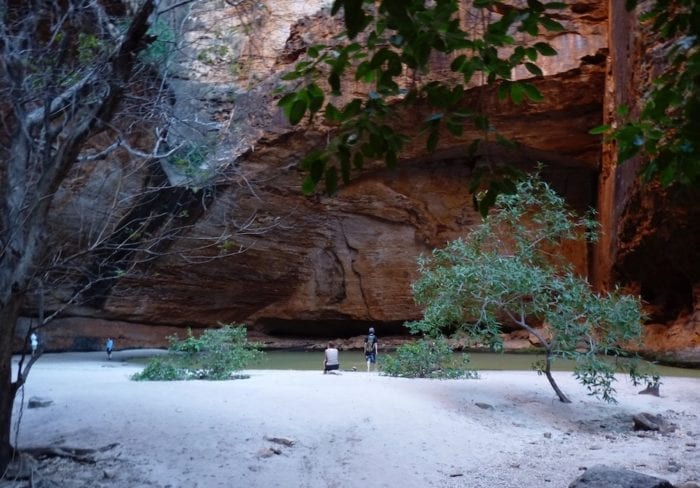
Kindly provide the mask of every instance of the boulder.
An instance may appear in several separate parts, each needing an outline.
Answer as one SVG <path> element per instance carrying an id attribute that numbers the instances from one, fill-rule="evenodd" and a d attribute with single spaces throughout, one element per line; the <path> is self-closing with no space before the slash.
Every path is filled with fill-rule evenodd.
<path id="1" fill-rule="evenodd" d="M 629 470 L 606 466 L 595 466 L 589 469 L 570 484 L 568 488 L 673 488 L 672 484 L 666 480 Z"/>
<path id="2" fill-rule="evenodd" d="M 32 396 L 28 401 L 28 408 L 32 409 L 35 408 L 42 408 L 50 406 L 53 402 L 53 400 L 44 397 L 40 397 Z"/>

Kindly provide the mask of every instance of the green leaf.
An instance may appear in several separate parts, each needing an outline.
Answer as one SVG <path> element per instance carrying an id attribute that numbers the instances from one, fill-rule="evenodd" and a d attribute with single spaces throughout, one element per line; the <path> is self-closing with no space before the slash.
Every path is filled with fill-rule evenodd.
<path id="1" fill-rule="evenodd" d="M 298 71 L 295 70 L 285 74 L 281 77 L 281 80 L 288 81 L 298 79 L 301 75 L 302 74 Z"/>
<path id="2" fill-rule="evenodd" d="M 540 18 L 540 24 L 545 28 L 550 31 L 555 32 L 560 32 L 565 30 L 564 26 L 558 22 L 548 17 L 544 16 Z"/>
<path id="3" fill-rule="evenodd" d="M 306 90 L 308 95 L 309 103 L 309 110 L 312 114 L 317 112 L 323 105 L 324 99 L 324 93 L 322 89 L 315 83 L 311 83 Z"/>
<path id="4" fill-rule="evenodd" d="M 330 166 L 326 168 L 325 175 L 325 182 L 326 192 L 328 195 L 332 195 L 336 192 L 338 184 L 338 177 L 337 170 L 334 166 Z"/>
<path id="5" fill-rule="evenodd" d="M 543 73 L 541 69 L 536 65 L 535 64 L 530 62 L 525 62 L 527 63 L 524 63 L 525 68 L 532 74 L 536 76 L 543 76 Z"/>
<path id="6" fill-rule="evenodd" d="M 358 151 L 357 153 L 356 151 L 353 157 L 353 166 L 357 169 L 362 169 L 363 167 L 364 161 L 364 157 L 362 153 Z"/>
<path id="7" fill-rule="evenodd" d="M 316 186 L 317 182 L 314 181 L 310 174 L 307 174 L 303 181 L 302 186 L 302 191 L 306 196 L 313 194 Z"/>
<path id="8" fill-rule="evenodd" d="M 606 124 L 595 127 L 588 131 L 588 133 L 592 135 L 596 135 L 603 134 L 607 132 L 611 129 L 611 125 Z"/>
<path id="9" fill-rule="evenodd" d="M 317 58 L 320 53 L 320 48 L 323 46 L 315 45 L 311 45 L 307 50 L 307 55 L 312 58 Z"/>
<path id="10" fill-rule="evenodd" d="M 534 48 L 541 54 L 545 56 L 553 56 L 557 55 L 557 51 L 549 44 L 545 42 L 538 42 L 534 44 Z"/>
<path id="11" fill-rule="evenodd" d="M 332 93 L 337 96 L 341 95 L 341 86 L 340 75 L 335 72 L 331 72 L 328 77 L 328 81 L 331 88 Z"/>
<path id="12" fill-rule="evenodd" d="M 458 137 L 462 135 L 464 131 L 464 127 L 462 123 L 455 121 L 452 117 L 446 121 L 446 126 L 449 132 L 453 135 Z"/>
<path id="13" fill-rule="evenodd" d="M 434 152 L 437 148 L 438 143 L 439 139 L 439 125 L 434 125 L 431 129 L 427 141 L 427 150 L 430 152 Z"/>
<path id="14" fill-rule="evenodd" d="M 510 93 L 511 86 L 510 88 L 511 83 L 505 81 L 501 83 L 500 84 L 498 88 L 498 97 L 499 101 L 503 101 L 507 99 Z"/>
<path id="15" fill-rule="evenodd" d="M 339 110 L 332 104 L 328 103 L 325 108 L 325 114 L 326 118 L 330 121 L 337 122 L 341 121 L 341 114 Z"/>
<path id="16" fill-rule="evenodd" d="M 363 0 L 344 0 L 344 19 L 347 32 L 349 38 L 353 39 L 365 28 L 368 18 L 363 8 Z"/>
<path id="17" fill-rule="evenodd" d="M 291 106 L 289 113 L 289 120 L 292 125 L 298 124 L 302 119 L 306 111 L 308 105 L 306 100 L 297 98 Z"/>
<path id="18" fill-rule="evenodd" d="M 544 101 L 544 97 L 534 84 L 525 82 L 521 84 L 526 95 L 531 101 L 536 102 Z"/>
<path id="19" fill-rule="evenodd" d="M 518 82 L 514 82 L 510 84 L 510 97 L 514 104 L 518 105 L 522 103 L 526 94 L 525 90 L 522 83 Z"/>

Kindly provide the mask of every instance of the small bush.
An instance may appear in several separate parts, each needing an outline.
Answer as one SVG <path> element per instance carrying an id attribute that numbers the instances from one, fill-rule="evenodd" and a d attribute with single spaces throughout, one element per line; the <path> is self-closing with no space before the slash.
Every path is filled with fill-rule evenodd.
<path id="1" fill-rule="evenodd" d="M 413 343 L 405 344 L 396 349 L 395 355 L 385 356 L 382 366 L 382 373 L 389 376 L 399 377 L 452 379 L 459 378 L 477 378 L 478 374 L 469 367 L 469 357 L 465 354 L 455 354 L 445 338 L 441 337 L 421 339 Z"/>
<path id="2" fill-rule="evenodd" d="M 170 358 L 155 358 L 150 360 L 145 369 L 139 373 L 133 375 L 132 379 L 139 381 L 143 380 L 162 381 L 171 381 L 187 379 L 183 370 L 171 363 Z"/>
<path id="3" fill-rule="evenodd" d="M 245 327 L 227 325 L 217 329 L 207 329 L 199 337 L 195 337 L 189 329 L 187 337 L 183 340 L 179 340 L 175 335 L 168 338 L 170 342 L 169 351 L 166 356 L 153 359 L 142 372 L 135 374 L 132 378 L 136 380 L 148 380 L 165 381 L 197 379 L 222 380 L 243 377 L 234 373 L 244 368 L 262 356 L 256 345 L 247 341 L 247 331 Z"/>

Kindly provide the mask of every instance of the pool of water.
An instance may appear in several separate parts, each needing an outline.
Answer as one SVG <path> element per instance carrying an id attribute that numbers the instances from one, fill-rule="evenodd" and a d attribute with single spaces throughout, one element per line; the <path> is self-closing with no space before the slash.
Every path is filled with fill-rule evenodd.
<path id="1" fill-rule="evenodd" d="M 265 353 L 264 359 L 248 369 L 306 370 L 323 370 L 323 352 L 291 351 L 270 351 Z M 531 370 L 533 362 L 543 359 L 543 355 L 525 354 L 469 353 L 473 369 L 481 370 Z M 359 371 L 366 370 L 363 351 L 340 351 L 340 370 L 350 370 L 354 367 Z M 700 377 L 700 370 L 670 367 L 656 365 L 657 369 L 662 376 Z M 569 361 L 556 361 L 553 367 L 554 371 L 572 371 L 574 362 Z M 381 362 L 382 354 L 379 354 L 379 361 Z"/>

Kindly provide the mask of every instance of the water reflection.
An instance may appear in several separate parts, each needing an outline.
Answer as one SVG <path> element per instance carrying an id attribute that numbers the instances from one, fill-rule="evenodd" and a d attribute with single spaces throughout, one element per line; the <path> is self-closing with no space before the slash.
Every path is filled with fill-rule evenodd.
<path id="1" fill-rule="evenodd" d="M 256 365 L 252 365 L 250 369 L 306 370 L 322 370 L 323 352 L 291 351 L 267 351 L 262 361 Z M 472 367 L 478 370 L 531 370 L 534 362 L 545 357 L 541 355 L 521 354 L 470 353 Z M 366 371 L 366 365 L 364 361 L 364 354 L 360 351 L 340 351 L 340 369 L 347 371 L 354 368 L 358 371 Z M 656 366 L 662 376 L 700 377 L 700 370 L 670 367 L 666 366 Z M 553 371 L 571 371 L 574 363 L 570 361 L 555 361 Z M 380 364 L 382 355 L 380 352 L 379 358 Z"/>

